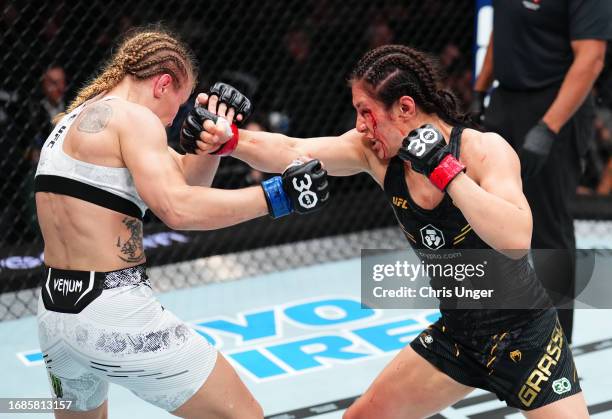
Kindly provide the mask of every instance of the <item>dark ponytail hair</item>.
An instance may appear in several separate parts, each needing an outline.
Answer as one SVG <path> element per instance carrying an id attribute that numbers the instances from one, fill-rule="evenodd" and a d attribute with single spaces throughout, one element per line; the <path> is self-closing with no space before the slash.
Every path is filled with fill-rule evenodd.
<path id="1" fill-rule="evenodd" d="M 364 82 L 367 89 L 373 98 L 383 103 L 388 110 L 394 102 L 402 96 L 411 96 L 422 110 L 427 113 L 434 113 L 448 124 L 476 127 L 469 114 L 461 112 L 455 95 L 449 90 L 442 88 L 438 69 L 427 55 L 410 47 L 399 45 L 385 45 L 372 50 L 364 55 L 355 66 L 349 79 L 349 83 Z"/>

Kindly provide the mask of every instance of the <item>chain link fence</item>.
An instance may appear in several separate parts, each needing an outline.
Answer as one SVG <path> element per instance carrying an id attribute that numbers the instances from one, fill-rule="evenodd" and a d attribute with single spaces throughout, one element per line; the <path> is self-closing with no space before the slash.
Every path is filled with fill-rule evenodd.
<path id="1" fill-rule="evenodd" d="M 471 101 L 473 27 L 475 6 L 473 0 L 429 1 L 359 0 L 221 1 L 170 0 L 77 2 L 57 0 L 37 1 L 0 1 L 0 69 L 0 142 L 3 152 L 0 156 L 0 320 L 34 312 L 35 291 L 42 264 L 42 241 L 37 225 L 33 196 L 33 176 L 42 144 L 52 127 L 50 122 L 109 56 L 116 41 L 130 27 L 160 22 L 181 35 L 193 49 L 200 62 L 200 92 L 216 81 L 230 82 L 252 98 L 257 109 L 248 128 L 269 130 L 302 137 L 339 134 L 353 127 L 355 117 L 345 78 L 363 52 L 386 43 L 401 43 L 413 46 L 436 56 L 447 75 L 447 83 L 465 105 Z M 264 218 L 223 230 L 197 233 L 171 232 L 150 214 L 145 220 L 145 243 L 149 264 L 179 266 L 168 280 L 188 287 L 198 265 L 179 265 L 185 261 L 300 241 L 383 228 L 396 222 L 377 185 L 366 175 L 332 179 L 333 199 L 327 209 L 311 217 L 292 216 L 276 221 Z M 213 185 L 222 188 L 237 188 L 259 183 L 266 176 L 231 158 L 225 158 Z M 187 109 L 182 109 L 168 132 L 169 143 L 176 148 L 180 124 Z M 598 200 L 588 216 L 609 217 L 609 201 Z M 302 253 L 294 251 L 279 254 L 307 264 Z M 361 236 L 359 246 L 384 245 L 384 240 L 369 242 L 366 236 Z M 220 274 L 212 264 L 205 269 L 210 278 Z M 253 264 L 264 264 L 266 257 L 253 259 Z"/>

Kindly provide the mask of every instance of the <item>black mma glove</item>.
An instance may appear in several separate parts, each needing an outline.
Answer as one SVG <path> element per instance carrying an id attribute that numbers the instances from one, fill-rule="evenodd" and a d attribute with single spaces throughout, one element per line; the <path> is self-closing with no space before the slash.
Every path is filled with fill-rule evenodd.
<path id="1" fill-rule="evenodd" d="M 521 165 L 521 174 L 524 180 L 534 176 L 542 170 L 547 160 L 557 136 L 542 120 L 536 125 L 530 129 L 526 135 L 524 143 L 519 153 Z"/>
<path id="2" fill-rule="evenodd" d="M 290 165 L 281 176 L 276 176 L 263 182 L 262 186 L 270 214 L 274 219 L 289 214 L 293 211 L 302 214 L 313 212 L 324 206 L 329 198 L 329 185 L 327 179 L 327 172 L 322 167 L 318 160 L 312 160 L 306 163 L 297 161 Z"/>
<path id="3" fill-rule="evenodd" d="M 473 98 L 468 111 L 471 116 L 473 120 L 479 124 L 483 123 L 485 110 L 484 101 L 487 95 L 487 92 L 477 91 L 473 91 Z"/>
<path id="4" fill-rule="evenodd" d="M 190 112 L 184 121 L 181 129 L 180 142 L 181 148 L 187 153 L 196 154 L 197 146 L 196 142 L 199 138 L 201 132 L 204 130 L 203 125 L 204 121 L 209 120 L 216 124 L 219 117 L 202 106 L 196 105 Z M 218 96 L 219 103 L 224 103 L 230 108 L 234 108 L 236 113 L 243 115 L 242 123 L 252 114 L 252 106 L 250 100 L 243 95 L 238 90 L 227 84 L 218 82 L 213 85 L 208 94 L 210 96 L 214 95 Z M 208 153 L 212 155 L 225 156 L 230 155 L 237 146 L 239 138 L 239 132 L 236 124 L 232 124 L 228 123 L 227 134 L 232 137 L 226 142 L 213 151 Z"/>
<path id="5" fill-rule="evenodd" d="M 209 111 L 204 106 L 196 105 L 189 113 L 183 122 L 180 134 L 180 146 L 186 153 L 195 154 L 198 148 L 196 142 L 200 137 L 200 133 L 204 130 L 203 125 L 206 120 L 210 120 L 216 124 L 219 119 L 219 116 Z M 238 139 L 238 129 L 234 124 L 230 125 L 228 122 L 222 119 L 227 126 L 227 134 L 232 136 L 229 140 L 218 148 L 209 154 L 221 155 L 222 156 L 230 154 L 236 146 Z M 228 150 L 229 152 L 225 154 Z"/>
<path id="6" fill-rule="evenodd" d="M 242 124 L 249 118 L 252 113 L 252 108 L 251 101 L 235 88 L 228 84 L 220 82 L 216 82 L 210 89 L 208 96 L 217 95 L 219 103 L 225 103 L 228 108 L 234 108 L 236 114 L 243 114 Z"/>
<path id="7" fill-rule="evenodd" d="M 398 153 L 399 156 L 402 160 L 411 162 L 412 169 L 428 177 L 432 183 L 442 191 L 444 191 L 449 183 L 460 173 L 465 171 L 465 166 L 462 164 L 451 154 L 450 149 L 440 131 L 430 124 L 426 124 L 410 132 L 403 141 Z"/>

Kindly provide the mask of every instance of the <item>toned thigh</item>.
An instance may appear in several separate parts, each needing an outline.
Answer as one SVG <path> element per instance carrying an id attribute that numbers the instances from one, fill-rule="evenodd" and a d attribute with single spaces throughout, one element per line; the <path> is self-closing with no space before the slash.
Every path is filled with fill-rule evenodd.
<path id="1" fill-rule="evenodd" d="M 58 410 L 54 410 L 55 419 L 106 419 L 108 416 L 108 402 L 106 399 L 98 408 L 87 411 L 80 411 Z"/>
<path id="2" fill-rule="evenodd" d="M 474 389 L 460 383 L 437 369 L 414 351 L 411 347 L 407 346 L 389 363 L 365 393 L 345 412 L 344 419 L 371 418 L 423 418 L 431 415 L 462 399 Z"/>
<path id="3" fill-rule="evenodd" d="M 263 413 L 261 407 L 244 384 L 228 361 L 219 353 L 214 367 L 209 377 L 196 393 L 179 408 L 172 413 L 177 416 L 192 419 L 198 418 L 217 419 L 263 419 Z"/>
<path id="4" fill-rule="evenodd" d="M 542 407 L 529 411 L 523 413 L 527 419 L 547 419 L 551 418 L 560 419 L 584 419 L 589 418 L 589 415 L 583 393 L 581 392 Z"/>

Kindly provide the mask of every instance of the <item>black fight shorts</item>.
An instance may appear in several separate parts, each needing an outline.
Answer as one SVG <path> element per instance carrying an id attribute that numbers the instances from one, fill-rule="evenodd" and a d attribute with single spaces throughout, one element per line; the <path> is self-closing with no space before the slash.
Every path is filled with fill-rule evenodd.
<path id="1" fill-rule="evenodd" d="M 525 325 L 513 330 L 501 330 L 493 335 L 477 336 L 464 333 L 454 333 L 444 326 L 444 316 L 431 325 L 411 342 L 411 347 L 420 355 L 442 372 L 462 384 L 490 391 L 509 406 L 524 410 L 532 410 L 578 393 L 581 389 L 571 351 L 558 320 L 556 309 L 548 309 Z"/>

